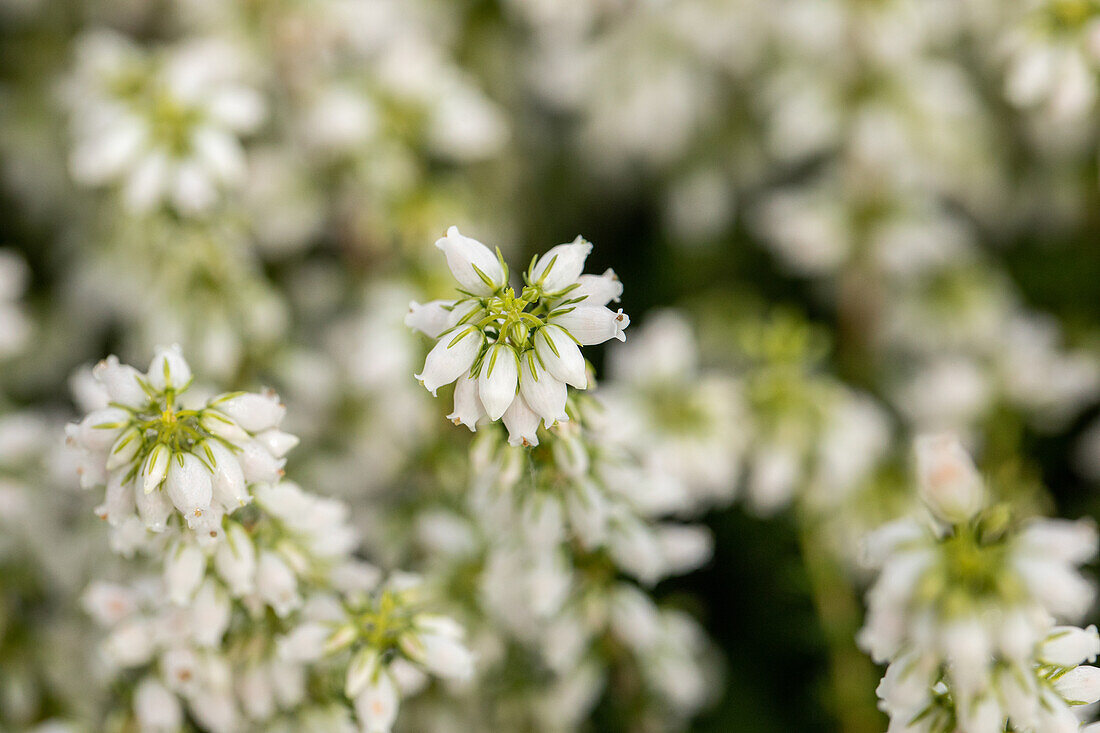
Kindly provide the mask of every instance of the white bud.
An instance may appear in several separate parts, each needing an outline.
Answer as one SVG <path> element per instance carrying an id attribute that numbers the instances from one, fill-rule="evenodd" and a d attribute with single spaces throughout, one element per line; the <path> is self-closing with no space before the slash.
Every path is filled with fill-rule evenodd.
<path id="1" fill-rule="evenodd" d="M 534 351 L 528 350 L 521 359 L 520 378 L 520 387 L 523 397 L 531 409 L 542 418 L 547 429 L 559 421 L 564 422 L 569 420 L 565 410 L 567 398 L 567 388 L 565 383 L 557 379 L 539 364 Z"/>
<path id="2" fill-rule="evenodd" d="M 920 436 L 916 442 L 917 467 L 920 492 L 922 498 L 936 516 L 948 522 L 959 523 L 967 521 L 980 511 L 985 501 L 982 479 L 970 457 L 954 435 Z"/>
<path id="3" fill-rule="evenodd" d="M 300 441 L 298 437 L 275 428 L 259 432 L 255 437 L 256 441 L 261 445 L 273 456 L 277 458 L 281 458 L 298 445 Z"/>
<path id="4" fill-rule="evenodd" d="M 228 416 L 247 432 L 254 433 L 278 426 L 284 417 L 286 409 L 275 392 L 269 390 L 262 393 L 246 393 L 216 399 L 211 402 L 211 407 Z"/>
<path id="5" fill-rule="evenodd" d="M 465 424 L 472 432 L 476 430 L 477 423 L 487 416 L 478 394 L 477 381 L 464 374 L 455 383 L 453 412 L 446 417 L 456 425 Z"/>
<path id="6" fill-rule="evenodd" d="M 709 560 L 713 553 L 714 540 L 709 530 L 704 527 L 687 525 L 666 524 L 656 528 L 656 536 L 664 558 L 665 572 L 670 575 L 684 574 L 699 567 Z"/>
<path id="7" fill-rule="evenodd" d="M 142 733 L 175 733 L 183 727 L 183 712 L 179 699 L 155 678 L 150 676 L 143 679 L 136 687 L 134 694 L 134 712 Z"/>
<path id="8" fill-rule="evenodd" d="M 612 338 L 626 342 L 625 331 L 631 320 L 620 308 L 616 313 L 603 306 L 588 305 L 582 302 L 567 312 L 553 317 L 550 323 L 564 329 L 582 345 L 598 345 Z"/>
<path id="9" fill-rule="evenodd" d="M 215 568 L 228 587 L 233 597 L 240 597 L 253 592 L 256 568 L 255 550 L 246 530 L 239 523 L 231 522 L 226 535 L 228 540 L 218 545 L 214 558 Z"/>
<path id="10" fill-rule="evenodd" d="M 372 681 L 353 701 L 360 728 L 363 733 L 390 733 L 396 719 L 399 702 L 397 690 L 389 673 L 383 670 Z"/>
<path id="11" fill-rule="evenodd" d="M 252 665 L 239 675 L 236 682 L 236 690 L 246 716 L 254 722 L 264 722 L 268 720 L 274 715 L 276 708 L 274 689 L 266 667 L 259 665 Z"/>
<path id="12" fill-rule="evenodd" d="M 471 368 L 483 345 L 484 337 L 481 331 L 472 327 L 468 327 L 454 335 L 448 334 L 439 340 L 427 356 L 423 370 L 420 374 L 415 375 L 434 396 L 437 392 L 438 388 L 451 383 Z"/>
<path id="13" fill-rule="evenodd" d="M 538 330 L 534 337 L 535 351 L 541 362 L 552 375 L 559 380 L 580 389 L 587 389 L 587 373 L 584 359 L 576 342 L 561 327 L 549 325 Z"/>
<path id="14" fill-rule="evenodd" d="M 579 236 L 571 243 L 557 245 L 538 258 L 532 268 L 530 278 L 532 283 L 537 284 L 545 293 L 556 293 L 575 283 L 583 271 L 585 262 L 592 249 L 591 244 Z"/>
<path id="15" fill-rule="evenodd" d="M 165 490 L 170 500 L 191 525 L 193 518 L 201 517 L 204 512 L 209 509 L 212 499 L 212 490 L 211 473 L 199 458 L 190 453 L 177 453 L 170 462 L 165 483 Z"/>
<path id="16" fill-rule="evenodd" d="M 137 427 L 130 427 L 121 434 L 112 446 L 108 455 L 106 463 L 106 470 L 111 471 L 117 468 L 128 465 L 136 456 L 142 445 L 141 435 Z"/>
<path id="17" fill-rule="evenodd" d="M 208 577 L 196 593 L 190 611 L 191 616 L 192 636 L 199 646 L 214 648 L 219 646 L 230 621 L 231 607 L 229 598 L 213 579 Z"/>
<path id="18" fill-rule="evenodd" d="M 190 383 L 192 375 L 190 368 L 183 356 L 179 344 L 174 344 L 170 347 L 157 347 L 147 375 L 147 381 L 155 390 L 162 392 L 169 388 L 178 391 L 185 387 Z"/>
<path id="19" fill-rule="evenodd" d="M 123 585 L 101 581 L 94 581 L 85 591 L 81 598 L 82 605 L 86 612 L 94 618 L 96 622 L 103 626 L 108 627 L 117 625 L 136 610 L 137 603 L 133 589 Z"/>
<path id="20" fill-rule="evenodd" d="M 434 300 L 422 305 L 414 301 L 410 302 L 409 311 L 404 320 L 405 326 L 419 331 L 434 339 L 439 337 L 441 333 L 452 325 L 450 321 L 456 300 Z"/>
<path id="21" fill-rule="evenodd" d="M 1100 652 L 1100 636 L 1095 625 L 1091 625 L 1085 629 L 1069 626 L 1060 626 L 1052 628 L 1045 641 L 1039 646 L 1037 657 L 1041 662 L 1059 667 L 1068 668 L 1094 661 Z"/>
<path id="22" fill-rule="evenodd" d="M 203 449 L 213 467 L 212 479 L 213 501 L 229 512 L 247 504 L 251 499 L 241 466 L 235 454 L 217 440 L 204 442 Z"/>
<path id="23" fill-rule="evenodd" d="M 139 475 L 141 480 L 142 492 L 147 495 L 159 487 L 166 477 L 171 456 L 169 447 L 162 443 L 157 443 L 147 456 L 143 464 Z"/>
<path id="24" fill-rule="evenodd" d="M 164 572 L 164 579 L 169 600 L 176 605 L 186 605 L 189 601 L 202 580 L 205 569 L 205 558 L 202 552 L 195 544 L 181 544 L 169 553 L 165 561 Z"/>
<path id="25" fill-rule="evenodd" d="M 125 668 L 141 666 L 149 662 L 152 658 L 155 649 L 153 634 L 148 624 L 137 621 L 128 621 L 117 627 L 109 636 L 105 642 L 104 649 L 105 654 L 111 662 Z"/>
<path id="26" fill-rule="evenodd" d="M 83 447 L 93 451 L 108 451 L 115 443 L 131 421 L 130 413 L 120 408 L 107 407 L 90 413 L 80 422 L 77 435 L 80 443 Z"/>
<path id="27" fill-rule="evenodd" d="M 515 446 L 537 446 L 539 442 L 537 435 L 540 419 L 539 415 L 532 411 L 522 396 L 517 396 L 502 417 L 502 421 L 509 432 L 508 444 Z"/>
<path id="28" fill-rule="evenodd" d="M 460 234 L 456 226 L 452 226 L 447 231 L 446 236 L 436 241 L 435 246 L 445 253 L 449 268 L 462 289 L 476 295 L 490 295 L 504 284 L 504 272 L 496 255 L 483 244 L 473 239 Z M 488 279 L 488 283 L 483 279 L 482 274 Z"/>
<path id="29" fill-rule="evenodd" d="M 515 351 L 510 347 L 497 342 L 487 350 L 482 360 L 480 373 L 478 377 L 478 394 L 482 404 L 490 420 L 496 420 L 501 417 L 515 398 L 518 378 L 518 363 Z"/>
<path id="30" fill-rule="evenodd" d="M 1043 556 L 1049 559 L 1065 563 L 1077 565 L 1091 561 L 1097 554 L 1097 530 L 1095 521 L 1090 518 L 1074 520 L 1044 518 L 1031 520 L 1025 525 L 1016 542 L 1025 547 L 1030 554 Z"/>
<path id="31" fill-rule="evenodd" d="M 609 268 L 601 275 L 581 275 L 577 281 L 580 286 L 566 294 L 567 299 L 585 298 L 583 305 L 597 305 L 606 306 L 610 301 L 619 302 L 623 291 L 623 285 L 614 271 Z"/>
<path id="32" fill-rule="evenodd" d="M 1100 700 L 1100 668 L 1089 666 L 1079 666 L 1070 670 L 1054 681 L 1054 687 L 1070 705 L 1092 704 Z"/>
<path id="33" fill-rule="evenodd" d="M 140 381 L 142 376 L 138 370 L 128 365 L 121 364 L 118 358 L 112 355 L 100 362 L 93 368 L 92 373 L 107 391 L 110 401 L 129 407 L 139 408 L 149 403 L 149 398 L 141 386 Z"/>
<path id="34" fill-rule="evenodd" d="M 293 573 L 284 561 L 273 552 L 263 551 L 260 556 L 256 574 L 256 590 L 260 597 L 273 609 L 277 616 L 284 617 L 301 605 L 301 598 L 298 593 L 297 580 Z"/>

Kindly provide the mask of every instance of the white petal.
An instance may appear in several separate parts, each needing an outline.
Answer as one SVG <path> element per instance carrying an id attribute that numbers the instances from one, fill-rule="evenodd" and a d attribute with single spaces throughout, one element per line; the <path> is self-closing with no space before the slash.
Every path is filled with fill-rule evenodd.
<path id="1" fill-rule="evenodd" d="M 586 260 L 592 249 L 592 245 L 579 236 L 572 243 L 557 245 L 538 258 L 531 269 L 530 281 L 539 286 L 547 293 L 556 293 L 575 283 L 581 275 Z"/>
<path id="2" fill-rule="evenodd" d="M 477 422 L 486 417 L 486 413 L 478 395 L 477 381 L 466 375 L 459 377 L 455 384 L 454 397 L 454 411 L 446 417 L 456 425 L 465 424 L 472 432 L 476 430 Z"/>
<path id="3" fill-rule="evenodd" d="M 540 366 L 534 351 L 528 350 L 521 361 L 520 378 L 520 389 L 529 407 L 542 418 L 548 428 L 558 421 L 564 422 L 569 420 L 565 410 L 567 398 L 567 388 L 565 383 L 557 379 L 545 369 Z"/>
<path id="4" fill-rule="evenodd" d="M 465 331 L 456 335 L 446 334 L 428 354 L 422 373 L 415 375 L 434 396 L 437 392 L 438 388 L 455 381 L 459 376 L 469 371 L 482 347 L 484 339 L 481 331 L 468 326 Z"/>
<path id="5" fill-rule="evenodd" d="M 447 231 L 446 236 L 436 241 L 435 245 L 445 253 L 449 268 L 463 290 L 478 295 L 489 295 L 504 284 L 504 273 L 498 258 L 488 247 L 474 239 L 461 235 L 456 227 L 452 226 Z M 477 269 L 488 279 L 488 283 L 478 274 Z"/>
<path id="6" fill-rule="evenodd" d="M 629 317 L 621 310 L 614 312 L 605 307 L 581 303 L 562 315 L 554 316 L 550 322 L 564 329 L 582 345 L 596 345 L 613 338 L 625 342 L 625 329 L 630 323 Z"/>
<path id="7" fill-rule="evenodd" d="M 537 434 L 540 418 L 527 404 L 521 395 L 515 398 L 502 417 L 503 422 L 509 432 L 508 443 L 514 446 L 537 446 L 539 442 Z"/>
<path id="8" fill-rule="evenodd" d="M 489 348 L 483 358 L 478 379 L 478 395 L 490 420 L 498 420 L 509 407 L 516 396 L 518 377 L 518 361 L 515 352 L 511 347 L 498 343 Z"/>
<path id="9" fill-rule="evenodd" d="M 550 373 L 559 380 L 580 389 L 587 388 L 587 373 L 584 359 L 577 344 L 559 327 L 552 324 L 538 330 L 533 338 L 537 355 Z"/>

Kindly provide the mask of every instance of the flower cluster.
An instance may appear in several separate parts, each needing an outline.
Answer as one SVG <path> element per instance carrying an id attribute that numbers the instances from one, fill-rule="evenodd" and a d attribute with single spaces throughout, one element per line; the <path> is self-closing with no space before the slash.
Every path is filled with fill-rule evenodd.
<path id="1" fill-rule="evenodd" d="M 119 532 L 130 533 L 139 525 L 162 533 L 176 516 L 205 540 L 220 538 L 223 516 L 251 502 L 250 484 L 276 482 L 283 473 L 286 453 L 298 443 L 297 438 L 278 429 L 286 410 L 275 393 L 228 393 L 204 400 L 190 393 L 192 373 L 178 346 L 158 349 L 148 371 L 144 374 L 110 356 L 92 370 L 103 391 L 103 406 L 67 428 L 70 441 L 82 452 L 80 469 L 82 487 L 106 486 L 106 499 L 97 512 Z"/>
<path id="2" fill-rule="evenodd" d="M 91 186 L 118 184 L 125 205 L 134 212 L 147 212 L 166 202 L 186 216 L 206 213 L 219 201 L 221 188 L 238 186 L 245 180 L 246 166 L 240 136 L 255 131 L 265 119 L 265 99 L 246 82 L 246 63 L 238 47 L 217 39 L 196 39 L 150 54 L 115 32 L 100 30 L 85 34 L 77 44 L 77 67 L 67 85 L 75 144 L 68 162 L 75 181 Z"/>
<path id="3" fill-rule="evenodd" d="M 1005 506 L 988 506 L 983 480 L 962 446 L 949 434 L 918 439 L 917 456 L 921 497 L 934 516 L 931 526 L 912 519 L 898 520 L 874 532 L 865 543 L 866 560 L 881 571 L 868 596 L 869 612 L 859 640 L 877 662 L 890 664 L 879 688 L 882 709 L 891 716 L 891 730 L 936 733 L 964 730 L 973 733 L 1009 730 L 1049 733 L 1077 730 L 1079 724 L 1071 708 L 1100 700 L 1100 669 L 1084 665 L 1100 654 L 1100 638 L 1095 627 L 1057 626 L 1057 619 L 1076 621 L 1090 607 L 1095 591 L 1075 568 L 1096 556 L 1097 534 L 1092 522 L 1037 519 L 1014 525 Z"/>
<path id="4" fill-rule="evenodd" d="M 405 323 L 439 341 L 429 353 L 422 371 L 415 376 L 434 395 L 440 386 L 455 383 L 453 421 L 475 430 L 481 421 L 503 420 L 513 445 L 537 446 L 539 422 L 548 428 L 567 419 L 568 386 L 586 390 L 589 381 L 580 346 L 599 344 L 613 338 L 623 341 L 630 319 L 622 310 L 612 311 L 606 305 L 621 296 L 622 286 L 611 269 L 601 275 L 583 275 L 583 266 L 593 246 L 581 238 L 557 246 L 532 260 L 519 295 L 508 283 L 508 270 L 501 255 L 452 227 L 435 244 L 443 251 L 463 297 L 455 300 L 437 300 L 423 305 L 413 302 Z"/>

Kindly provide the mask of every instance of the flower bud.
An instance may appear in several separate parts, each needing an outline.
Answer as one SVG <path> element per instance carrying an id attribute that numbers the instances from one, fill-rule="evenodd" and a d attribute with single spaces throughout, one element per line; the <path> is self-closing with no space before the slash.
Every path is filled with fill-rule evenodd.
<path id="1" fill-rule="evenodd" d="M 345 693 L 348 697 L 353 699 L 363 693 L 374 677 L 378 674 L 380 662 L 378 651 L 369 647 L 364 647 L 354 655 L 348 667 L 345 682 Z"/>
<path id="2" fill-rule="evenodd" d="M 215 439 L 203 443 L 204 451 L 213 468 L 211 481 L 214 501 L 229 512 L 247 504 L 251 499 L 242 469 L 237 457 L 231 450 Z"/>
<path id="3" fill-rule="evenodd" d="M 231 609 L 229 598 L 212 578 L 207 578 L 196 593 L 190 609 L 191 617 L 192 635 L 198 645 L 216 649 L 220 644 L 229 624 Z"/>
<path id="4" fill-rule="evenodd" d="M 249 441 L 243 445 L 240 453 L 237 457 L 244 475 L 245 480 L 250 483 L 260 482 L 265 483 L 275 482 L 282 476 L 285 459 L 276 458 L 269 453 L 256 441 Z"/>
<path id="5" fill-rule="evenodd" d="M 490 347 L 484 355 L 478 380 L 478 395 L 490 420 L 498 420 L 516 397 L 518 374 L 518 362 L 515 352 L 511 347 L 498 343 Z"/>
<path id="6" fill-rule="evenodd" d="M 582 302 L 566 312 L 552 317 L 550 323 L 564 329 L 582 345 L 598 345 L 612 338 L 625 342 L 625 330 L 629 325 L 630 319 L 620 308 L 616 313 L 603 306 L 588 305 Z"/>
<path id="7" fill-rule="evenodd" d="M 92 373 L 105 389 L 111 402 L 134 408 L 142 407 L 149 402 L 149 398 L 140 384 L 141 374 L 132 366 L 121 364 L 118 358 L 113 355 L 100 362 L 93 368 Z"/>
<path id="8" fill-rule="evenodd" d="M 149 731 L 158 733 L 179 730 L 183 725 L 183 712 L 179 699 L 154 677 L 150 676 L 143 679 L 137 686 L 134 692 L 134 714 L 142 731 Z"/>
<path id="9" fill-rule="evenodd" d="M 577 344 L 561 327 L 550 324 L 538 330 L 534 338 L 536 353 L 540 361 L 555 378 L 579 389 L 587 389 L 587 376 L 585 362 Z"/>
<path id="10" fill-rule="evenodd" d="M 82 446 L 93 451 L 107 451 L 112 447 L 129 424 L 132 417 L 128 412 L 120 408 L 107 407 L 90 413 L 80 422 L 77 435 L 79 441 Z"/>
<path id="11" fill-rule="evenodd" d="M 545 425 L 548 429 L 558 421 L 569 421 L 565 409 L 567 398 L 567 388 L 565 383 L 555 378 L 538 364 L 534 351 L 528 350 L 521 361 L 520 378 L 520 387 L 523 397 L 531 409 L 543 419 Z"/>
<path id="12" fill-rule="evenodd" d="M 280 639 L 278 643 L 278 654 L 280 659 L 293 662 L 310 663 L 319 660 L 325 654 L 325 643 L 331 633 L 331 629 L 324 624 L 316 622 L 310 622 L 299 625 L 288 634 Z"/>
<path id="13" fill-rule="evenodd" d="M 298 445 L 300 441 L 297 436 L 282 431 L 276 428 L 272 428 L 256 434 L 255 438 L 271 455 L 277 458 L 282 458 L 291 450 Z"/>
<path id="14" fill-rule="evenodd" d="M 260 556 L 256 574 L 256 591 L 281 619 L 301 605 L 301 598 L 298 593 L 297 580 L 287 564 L 275 553 L 265 550 Z"/>
<path id="15" fill-rule="evenodd" d="M 434 633 L 419 633 L 412 632 L 401 635 L 399 645 L 408 657 L 438 676 L 451 679 L 466 680 L 472 677 L 474 666 L 473 656 L 461 642 L 452 636 Z"/>
<path id="16" fill-rule="evenodd" d="M 426 389 L 435 395 L 439 387 L 452 383 L 460 376 L 471 368 L 483 345 L 484 337 L 481 331 L 472 327 L 468 327 L 454 336 L 448 335 L 442 338 L 428 354 L 423 370 L 414 377 L 423 382 Z"/>
<path id="17" fill-rule="evenodd" d="M 361 730 L 371 733 L 389 733 L 395 722 L 399 703 L 397 690 L 390 675 L 383 669 L 354 700 L 354 706 Z"/>
<path id="18" fill-rule="evenodd" d="M 945 521 L 953 523 L 966 522 L 980 511 L 985 501 L 982 479 L 968 454 L 955 436 L 945 435 L 921 436 L 916 442 L 917 466 L 920 491 L 922 498 L 935 515 Z"/>
<path id="19" fill-rule="evenodd" d="M 214 561 L 216 571 L 225 582 L 234 598 L 253 593 L 256 568 L 255 550 L 246 530 L 240 524 L 230 521 L 226 541 L 219 544 L 215 552 Z"/>
<path id="20" fill-rule="evenodd" d="M 490 295 L 504 285 L 504 274 L 500 261 L 490 249 L 478 241 L 460 234 L 456 226 L 451 226 L 444 237 L 436 241 L 436 247 L 444 252 L 451 272 L 463 290 L 476 295 Z"/>
<path id="21" fill-rule="evenodd" d="M 1100 700 L 1100 668 L 1089 666 L 1079 666 L 1070 670 L 1054 681 L 1054 687 L 1070 705 L 1086 705 L 1094 703 Z"/>
<path id="22" fill-rule="evenodd" d="M 581 275 L 586 260 L 592 249 L 591 244 L 579 236 L 571 243 L 557 245 L 538 258 L 531 269 L 530 282 L 539 286 L 545 293 L 556 293 L 575 283 Z"/>
<path id="23" fill-rule="evenodd" d="M 190 368 L 183 356 L 179 344 L 174 344 L 170 347 L 157 347 L 147 375 L 147 381 L 156 391 L 163 392 L 169 388 L 178 391 L 184 388 L 190 383 L 192 376 Z"/>
<path id="24" fill-rule="evenodd" d="M 210 472 L 200 459 L 191 453 L 178 453 L 170 462 L 165 483 L 165 490 L 170 500 L 190 524 L 193 518 L 200 517 L 210 506 L 212 499 L 212 485 Z"/>
<path id="25" fill-rule="evenodd" d="M 150 494 L 161 485 L 167 474 L 170 456 L 170 451 L 167 445 L 158 442 L 147 456 L 140 472 L 142 491 L 146 495 Z"/>
<path id="26" fill-rule="evenodd" d="M 133 515 L 136 508 L 133 481 L 125 481 L 125 471 L 113 471 L 108 477 L 106 484 L 105 501 L 96 511 L 99 516 L 107 521 L 112 526 L 117 526 L 128 517 Z"/>
<path id="27" fill-rule="evenodd" d="M 249 440 L 252 436 L 227 415 L 215 409 L 203 410 L 200 420 L 200 426 L 212 435 L 223 439 L 238 446 Z"/>
<path id="28" fill-rule="evenodd" d="M 164 491 L 152 491 L 148 492 L 135 490 L 135 502 L 138 513 L 147 528 L 154 532 L 163 532 L 167 527 L 167 520 L 175 510 L 171 501 Z"/>

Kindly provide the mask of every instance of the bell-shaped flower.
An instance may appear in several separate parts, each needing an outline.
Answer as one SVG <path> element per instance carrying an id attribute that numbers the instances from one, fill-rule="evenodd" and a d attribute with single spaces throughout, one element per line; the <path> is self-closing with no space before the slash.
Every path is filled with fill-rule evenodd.
<path id="1" fill-rule="evenodd" d="M 362 733 L 390 733 L 396 720 L 399 703 L 399 697 L 395 684 L 387 671 L 382 670 L 354 700 L 356 714 Z"/>
<path id="2" fill-rule="evenodd" d="M 612 338 L 625 342 L 625 330 L 629 325 L 630 319 L 620 308 L 616 313 L 603 306 L 587 305 L 583 303 L 567 308 L 561 313 L 551 317 L 550 323 L 564 329 L 581 345 L 598 345 Z"/>
<path id="3" fill-rule="evenodd" d="M 530 281 L 547 293 L 557 293 L 576 283 L 583 271 L 585 262 L 592 249 L 592 245 L 579 236 L 571 243 L 557 245 L 539 257 L 533 264 L 529 277 Z"/>
<path id="4" fill-rule="evenodd" d="M 247 392 L 215 399 L 211 402 L 211 406 L 229 417 L 242 428 L 251 433 L 256 433 L 279 425 L 286 413 L 286 408 L 274 391 L 266 390 L 263 394 Z"/>
<path id="5" fill-rule="evenodd" d="M 528 350 L 521 359 L 520 376 L 520 390 L 529 407 L 541 418 L 548 429 L 558 421 L 568 421 L 568 416 L 565 410 L 567 395 L 567 388 L 565 383 L 557 379 L 545 369 L 540 366 L 534 350 Z"/>
<path id="6" fill-rule="evenodd" d="M 1044 663 L 1065 668 L 1070 668 L 1088 662 L 1094 661 L 1100 652 L 1100 636 L 1095 625 L 1091 625 L 1085 629 L 1071 626 L 1060 626 L 1052 628 L 1046 639 L 1038 648 L 1036 657 Z"/>
<path id="7" fill-rule="evenodd" d="M 587 385 L 587 376 L 585 362 L 577 344 L 564 329 L 558 326 L 551 324 L 538 330 L 533 337 L 536 353 L 541 363 L 555 378 L 579 389 L 585 389 Z"/>
<path id="8" fill-rule="evenodd" d="M 140 490 L 135 490 L 135 503 L 139 516 L 149 530 L 156 532 L 163 532 L 167 527 L 167 520 L 174 513 L 175 509 L 165 491 L 153 490 L 147 493 Z"/>
<path id="9" fill-rule="evenodd" d="M 516 397 L 518 378 L 518 362 L 516 352 L 507 345 L 496 343 L 486 351 L 481 364 L 481 370 L 477 380 L 478 392 L 481 402 L 490 420 L 497 420 L 502 416 Z"/>
<path id="10" fill-rule="evenodd" d="M 107 471 L 112 471 L 117 468 L 128 465 L 136 456 L 142 445 L 141 434 L 135 425 L 124 431 L 111 447 L 105 466 Z"/>
<path id="11" fill-rule="evenodd" d="M 88 413 L 80 423 L 78 431 L 78 438 L 81 445 L 90 450 L 100 452 L 107 451 L 113 446 L 130 423 L 130 413 L 120 408 L 108 407 Z"/>
<path id="12" fill-rule="evenodd" d="M 380 656 L 377 650 L 370 647 L 364 647 L 354 655 L 348 667 L 345 679 L 345 693 L 349 698 L 354 699 L 360 695 L 377 675 L 381 673 Z"/>
<path id="13" fill-rule="evenodd" d="M 213 495 L 211 473 L 199 458 L 191 453 L 177 453 L 170 462 L 165 483 L 165 491 L 172 502 L 189 523 L 196 517 L 200 517 L 210 506 Z"/>
<path id="14" fill-rule="evenodd" d="M 529 407 L 521 395 L 515 398 L 502 417 L 503 422 L 509 433 L 508 441 L 510 445 L 517 446 L 533 447 L 539 444 L 537 433 L 541 417 Z"/>
<path id="15" fill-rule="evenodd" d="M 92 370 L 93 374 L 105 388 L 111 402 L 133 408 L 141 407 L 148 403 L 150 398 L 145 392 L 141 385 L 142 374 L 130 365 L 121 364 L 118 358 L 113 355 L 98 363 Z"/>
<path id="16" fill-rule="evenodd" d="M 242 445 L 238 458 L 245 480 L 250 483 L 264 482 L 269 483 L 277 481 L 283 474 L 286 459 L 273 457 L 258 441 L 251 440 Z"/>
<path id="17" fill-rule="evenodd" d="M 319 622 L 311 621 L 295 627 L 291 632 L 279 639 L 278 644 L 278 652 L 279 658 L 288 661 L 311 663 L 320 659 L 326 654 L 326 642 L 332 633 L 331 627 Z"/>
<path id="18" fill-rule="evenodd" d="M 142 733 L 174 733 L 183 727 L 183 712 L 180 700 L 155 677 L 149 676 L 141 680 L 134 689 L 133 703 L 135 716 Z"/>
<path id="19" fill-rule="evenodd" d="M 125 471 L 114 471 L 108 477 L 106 484 L 105 501 L 96 508 L 95 512 L 100 518 L 104 519 L 113 527 L 117 526 L 126 519 L 134 514 L 136 508 L 133 481 L 125 480 Z"/>
<path id="20" fill-rule="evenodd" d="M 273 456 L 277 458 L 281 458 L 298 445 L 300 441 L 297 436 L 285 432 L 276 428 L 272 428 L 258 433 L 255 437 L 256 441 L 261 445 Z"/>
<path id="21" fill-rule="evenodd" d="M 157 347 L 147 375 L 147 381 L 156 391 L 161 392 L 171 389 L 178 391 L 187 386 L 192 378 L 191 369 L 182 354 L 182 350 L 178 344 L 174 344 L 170 347 Z"/>
<path id="22" fill-rule="evenodd" d="M 473 327 L 467 327 L 454 336 L 446 335 L 432 348 L 427 357 L 421 374 L 415 375 L 434 396 L 437 392 L 438 388 L 451 383 L 470 369 L 482 348 L 484 337 L 481 331 Z"/>
<path id="23" fill-rule="evenodd" d="M 455 304 L 455 300 L 434 300 L 424 304 L 420 304 L 415 301 L 410 302 L 409 311 L 404 320 L 405 325 L 432 338 L 438 338 L 442 332 L 453 325 L 450 321 Z"/>
<path id="24" fill-rule="evenodd" d="M 234 444 L 239 445 L 249 440 L 251 435 L 227 415 L 216 409 L 203 410 L 199 422 L 201 427 L 212 435 Z"/>
<path id="25" fill-rule="evenodd" d="M 436 247 L 445 253 L 448 265 L 453 275 L 463 290 L 470 293 L 483 296 L 490 295 L 505 284 L 504 270 L 498 257 L 482 243 L 459 233 L 457 227 L 453 226 L 447 230 L 446 235 L 436 241 Z"/>
<path id="26" fill-rule="evenodd" d="M 452 413 L 447 416 L 455 425 L 464 424 L 472 431 L 476 431 L 477 423 L 487 415 L 478 395 L 478 381 L 466 375 L 459 377 L 455 384 L 454 395 L 454 408 Z"/>
<path id="27" fill-rule="evenodd" d="M 1071 705 L 1087 705 L 1092 704 L 1100 700 L 1100 668 L 1089 666 L 1077 666 L 1055 680 L 1053 684 L 1058 693 Z"/>
<path id="28" fill-rule="evenodd" d="M 297 578 L 283 559 L 271 551 L 263 551 L 260 555 L 256 575 L 256 590 L 259 595 L 273 610 L 277 616 L 284 617 L 301 605 L 301 598 L 298 592 Z"/>
<path id="29" fill-rule="evenodd" d="M 210 648 L 218 648 L 229 625 L 231 613 L 230 598 L 212 577 L 208 577 L 195 594 L 193 602 L 190 608 L 192 636 L 198 645 Z"/>
<path id="30" fill-rule="evenodd" d="M 171 602 L 181 606 L 187 604 L 201 583 L 205 569 L 205 558 L 202 552 L 195 544 L 180 544 L 170 551 L 164 565 L 164 580 L 168 596 Z"/>
<path id="31" fill-rule="evenodd" d="M 219 544 L 214 555 L 215 570 L 225 583 L 234 597 L 239 597 L 252 593 L 255 586 L 256 561 L 255 550 L 246 530 L 237 522 L 229 522 L 226 541 Z"/>
<path id="32" fill-rule="evenodd" d="M 982 509 L 985 501 L 985 494 L 982 479 L 969 455 L 955 436 L 944 434 L 917 438 L 916 445 L 918 484 L 922 499 L 937 517 L 952 524 L 967 521 Z"/>
<path id="33" fill-rule="evenodd" d="M 213 492 L 213 500 L 229 512 L 245 505 L 251 500 L 242 468 L 235 454 L 218 440 L 210 440 L 203 444 L 204 453 L 212 469 L 211 480 Z"/>
<path id="34" fill-rule="evenodd" d="M 619 302 L 623 291 L 623 285 L 613 269 L 609 268 L 601 275 L 584 274 L 577 279 L 578 287 L 568 293 L 566 297 L 572 300 L 584 298 L 583 305 L 600 305 L 605 306 L 611 302 Z"/>

